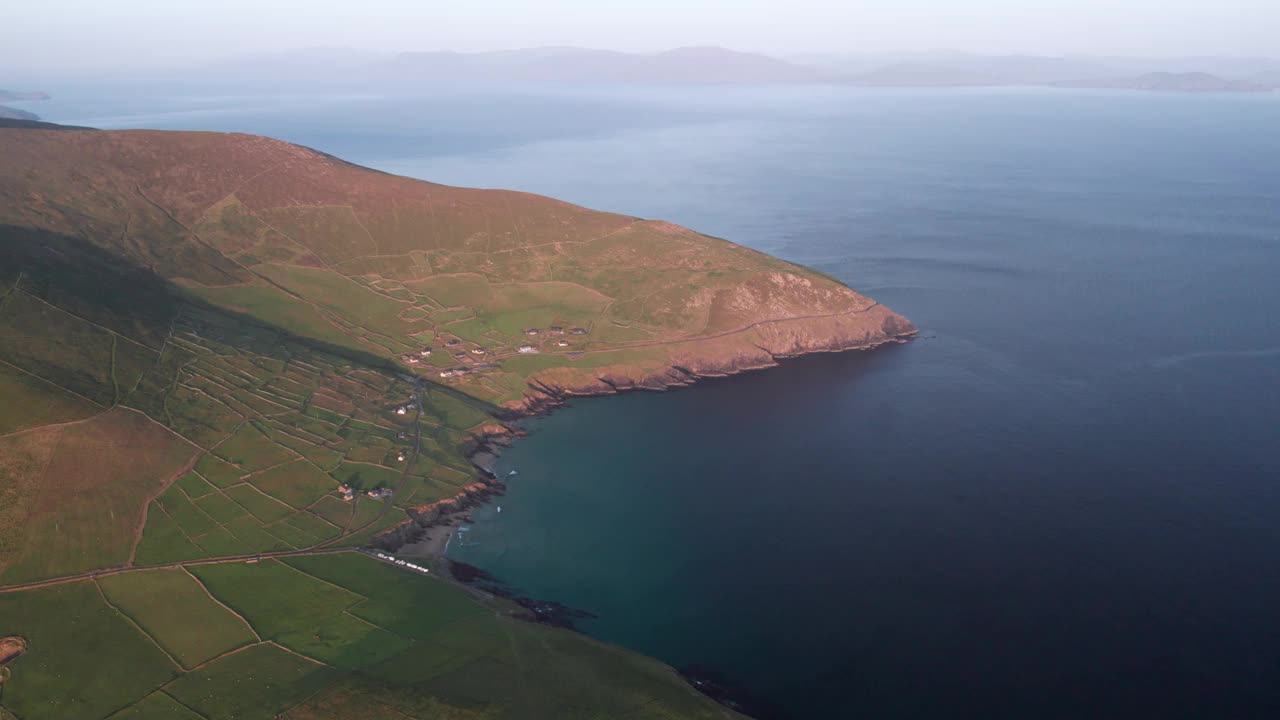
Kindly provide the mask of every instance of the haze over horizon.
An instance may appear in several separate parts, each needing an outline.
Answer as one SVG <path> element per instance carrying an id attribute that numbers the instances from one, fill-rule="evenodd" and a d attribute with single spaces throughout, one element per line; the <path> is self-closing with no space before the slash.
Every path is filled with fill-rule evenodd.
<path id="1" fill-rule="evenodd" d="M 534 7 L 518 0 L 490 0 L 465 7 L 392 0 L 369 0 L 365 3 L 227 0 L 215 8 L 149 0 L 128 0 L 107 4 L 85 0 L 55 0 L 41 4 L 23 4 L 7 9 L 8 42 L 0 50 L 0 64 L 15 75 L 55 72 L 130 70 L 170 65 L 197 64 L 235 56 L 308 47 L 346 47 L 389 52 L 445 50 L 473 52 L 549 46 L 587 47 L 633 52 L 655 52 L 683 46 L 716 46 L 779 55 L 806 53 L 865 53 L 941 49 L 990 54 L 1168 56 L 1274 56 L 1280 31 L 1280 4 L 1263 0 L 1223 0 L 1213 3 L 1196 0 L 1134 0 L 1119 8 L 1106 0 L 1019 2 L 1015 0 L 904 0 L 889 7 L 867 0 L 794 0 L 783 5 L 769 0 L 705 0 L 693 8 L 675 0 L 602 4 L 584 0 L 547 0 Z"/>

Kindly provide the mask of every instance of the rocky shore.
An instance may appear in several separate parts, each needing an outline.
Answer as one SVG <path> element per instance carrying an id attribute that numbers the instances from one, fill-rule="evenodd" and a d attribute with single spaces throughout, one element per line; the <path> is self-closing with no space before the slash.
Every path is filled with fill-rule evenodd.
<path id="1" fill-rule="evenodd" d="M 551 412 L 572 398 L 609 395 L 636 390 L 662 391 L 691 385 L 701 379 L 723 377 L 774 367 L 786 359 L 814 353 L 870 350 L 885 344 L 906 342 L 918 332 L 905 318 L 876 303 L 862 310 L 832 316 L 765 322 L 719 338 L 701 339 L 671 346 L 672 363 L 663 370 L 641 373 L 627 372 L 627 368 L 602 368 L 595 372 L 560 367 L 531 377 L 523 400 L 503 406 L 504 416 L 475 430 L 463 449 L 477 471 L 477 478 L 453 497 L 408 509 L 409 521 L 373 539 L 374 547 L 413 556 L 442 558 L 450 536 L 467 521 L 472 510 L 505 493 L 505 485 L 491 470 L 500 453 L 524 433 L 508 423 Z"/>
<path id="2" fill-rule="evenodd" d="M 506 419 L 516 419 L 545 413 L 563 404 L 567 398 L 608 395 L 631 390 L 661 391 L 690 385 L 702 378 L 724 377 L 750 371 L 775 367 L 784 359 L 810 354 L 872 349 L 884 344 L 904 342 L 918 332 L 908 320 L 878 303 L 864 309 L 830 316 L 765 321 L 724 336 L 669 344 L 670 363 L 665 367 L 642 372 L 626 367 L 607 367 L 590 370 L 563 367 L 546 370 L 529 378 L 529 389 L 521 400 L 502 406 L 509 414 Z"/>

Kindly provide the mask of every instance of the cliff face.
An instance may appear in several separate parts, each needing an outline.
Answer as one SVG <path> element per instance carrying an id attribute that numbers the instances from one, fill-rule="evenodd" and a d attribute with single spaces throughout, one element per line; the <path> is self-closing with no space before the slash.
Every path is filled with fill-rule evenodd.
<path id="1" fill-rule="evenodd" d="M 734 332 L 715 337 L 672 343 L 667 346 L 668 362 L 662 367 L 646 370 L 623 364 L 592 369 L 563 367 L 546 370 L 531 376 L 526 397 L 504 404 L 515 415 L 535 414 L 556 406 L 566 397 L 614 394 L 626 390 L 664 390 L 688 385 L 700 378 L 719 377 L 776 366 L 779 359 L 814 353 L 870 349 L 887 343 L 903 341 L 917 333 L 916 328 L 905 318 L 879 304 L 872 303 L 866 308 L 832 315 L 763 321 Z"/>

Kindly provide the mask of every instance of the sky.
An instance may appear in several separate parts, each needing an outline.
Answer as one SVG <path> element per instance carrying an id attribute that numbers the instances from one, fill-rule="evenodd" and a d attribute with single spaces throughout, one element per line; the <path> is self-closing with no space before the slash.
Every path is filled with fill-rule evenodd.
<path id="1" fill-rule="evenodd" d="M 562 45 L 653 52 L 686 45 L 712 45 L 769 53 L 854 52 L 950 49 L 989 53 L 1185 56 L 1191 55 L 1280 56 L 1280 0 L 45 0 L 30 2 L 15 1 L 0 9 L 5 41 L 0 47 L 0 82 L 7 66 L 24 70 L 135 67 L 196 63 L 215 58 L 303 47 L 332 46 L 391 51 L 444 49 L 474 51 Z"/>

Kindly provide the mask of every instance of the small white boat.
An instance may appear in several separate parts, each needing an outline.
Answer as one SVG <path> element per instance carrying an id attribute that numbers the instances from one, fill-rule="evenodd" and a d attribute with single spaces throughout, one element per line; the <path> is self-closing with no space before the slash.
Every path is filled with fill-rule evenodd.
<path id="1" fill-rule="evenodd" d="M 502 508 L 501 506 L 497 506 L 496 511 L 497 513 L 501 513 L 502 512 Z"/>
<path id="2" fill-rule="evenodd" d="M 511 470 L 508 474 L 508 476 L 513 476 L 518 474 L 519 473 L 515 470 Z"/>

